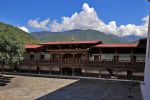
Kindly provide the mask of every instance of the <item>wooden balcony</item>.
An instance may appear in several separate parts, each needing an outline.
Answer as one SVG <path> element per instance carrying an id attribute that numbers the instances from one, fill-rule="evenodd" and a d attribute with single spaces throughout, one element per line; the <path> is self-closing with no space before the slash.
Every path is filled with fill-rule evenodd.
<path id="1" fill-rule="evenodd" d="M 87 69 L 86 68 L 99 70 L 100 69 L 110 69 L 124 71 L 131 70 L 136 72 L 140 71 L 144 71 L 144 67 L 145 63 L 144 61 L 139 61 L 133 62 L 126 60 L 128 61 L 123 60 L 123 61 L 96 61 L 80 60 L 76 60 L 66 59 L 61 60 L 57 59 L 59 60 L 43 60 L 25 61 L 25 60 L 20 63 L 20 65 L 38 66 L 43 66 L 58 67 L 71 67 L 76 68 L 74 67 L 78 68 L 81 67 L 79 68 L 83 68 Z"/>
<path id="2" fill-rule="evenodd" d="M 141 66 L 141 68 L 144 68 L 145 62 L 143 60 L 139 60 L 135 62 L 132 62 L 128 60 L 112 61 L 113 60 L 107 61 L 89 61 L 85 59 L 86 60 L 80 60 L 76 59 L 76 60 L 69 59 L 65 59 L 59 60 L 61 59 L 56 59 L 54 60 L 35 60 L 31 61 L 27 60 L 25 62 L 25 60 L 20 63 L 21 64 L 28 64 L 26 65 L 31 64 L 36 64 L 34 65 L 39 64 L 65 64 L 65 65 L 67 64 L 72 65 L 70 64 L 74 65 L 76 64 L 80 65 L 84 65 L 87 66 L 85 65 L 94 66 L 109 66 L 113 67 L 111 66 L 117 66 L 115 67 L 120 66 L 136 66 L 134 67 L 138 66 Z"/>
<path id="3" fill-rule="evenodd" d="M 25 60 L 20 63 L 23 64 L 56 64 L 58 63 L 61 64 L 59 63 L 64 64 L 87 64 L 87 61 L 85 60 L 75 60 L 69 59 L 65 59 L 59 60 L 61 59 L 57 59 L 55 60 L 31 60 L 33 61 Z"/>
<path id="4" fill-rule="evenodd" d="M 92 61 L 88 62 L 88 64 L 86 65 L 93 67 L 109 68 L 113 69 L 111 68 L 116 69 L 129 69 L 139 71 L 144 71 L 145 62 L 142 60 L 137 60 L 136 62 L 132 62 L 128 60 L 121 60 L 123 61 L 119 60 L 121 61 Z"/>

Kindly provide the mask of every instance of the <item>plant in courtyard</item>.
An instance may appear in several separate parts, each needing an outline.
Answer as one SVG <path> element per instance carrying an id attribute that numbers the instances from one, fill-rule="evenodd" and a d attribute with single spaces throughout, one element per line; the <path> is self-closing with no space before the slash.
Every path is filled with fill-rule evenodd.
<path id="1" fill-rule="evenodd" d="M 24 46 L 24 41 L 11 31 L 1 30 L 0 33 L 0 60 L 2 72 L 4 71 L 4 67 L 7 63 L 8 64 L 11 66 L 18 64 L 19 64 L 20 61 L 23 60 Z"/>

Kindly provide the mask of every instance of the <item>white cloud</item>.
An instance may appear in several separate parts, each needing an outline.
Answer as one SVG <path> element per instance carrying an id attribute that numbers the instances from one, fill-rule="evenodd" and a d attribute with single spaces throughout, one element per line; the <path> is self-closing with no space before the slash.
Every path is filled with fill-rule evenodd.
<path id="1" fill-rule="evenodd" d="M 29 33 L 29 31 L 26 27 L 22 26 L 21 27 L 17 27 L 20 29 L 28 33 Z"/>
<path id="2" fill-rule="evenodd" d="M 98 18 L 97 14 L 94 9 L 95 8 L 90 8 L 88 4 L 86 3 L 84 3 L 82 9 L 82 10 L 84 10 L 79 13 L 75 12 L 71 17 L 62 17 L 62 22 L 60 23 L 56 22 L 58 21 L 53 21 L 50 26 L 51 27 L 51 31 L 55 31 L 56 32 L 64 30 L 79 29 L 84 29 L 82 30 L 91 29 L 99 29 L 99 27 L 103 27 L 104 26 L 104 22 Z"/>
<path id="3" fill-rule="evenodd" d="M 123 25 L 117 26 L 115 21 L 112 21 L 107 24 L 100 19 L 97 14 L 94 8 L 88 7 L 90 6 L 86 3 L 84 3 L 82 9 L 83 10 L 79 13 L 75 12 L 71 17 L 62 17 L 62 22 L 58 23 L 56 20 L 51 23 L 50 25 L 51 31 L 56 32 L 67 30 L 78 29 L 86 30 L 87 29 L 92 29 L 107 33 L 108 34 L 113 34 L 119 36 L 135 35 L 138 36 L 146 36 L 148 23 L 148 16 L 142 19 L 143 23 L 142 25 L 137 25 L 133 24 Z"/>
<path id="4" fill-rule="evenodd" d="M 80 29 L 84 30 L 91 29 L 106 33 L 107 34 L 113 34 L 119 36 L 126 36 L 131 35 L 142 36 L 146 36 L 148 29 L 148 16 L 147 16 L 142 19 L 143 23 L 144 24 L 139 25 L 131 24 L 117 26 L 116 22 L 114 21 L 112 21 L 107 24 L 99 18 L 96 11 L 86 3 L 84 3 L 82 7 L 82 11 L 78 13 L 76 11 L 72 16 L 68 17 L 62 17 L 62 21 L 61 22 L 57 22 L 57 20 L 50 22 L 49 18 L 42 21 L 38 21 L 40 20 L 39 18 L 35 19 L 30 19 L 27 24 L 33 28 L 45 30 L 49 29 L 50 30 L 53 32 L 68 31 L 66 30 Z M 49 26 L 51 27 L 48 27 Z"/>
<path id="5" fill-rule="evenodd" d="M 92 13 L 94 10 L 94 8 L 90 8 L 88 4 L 86 3 L 84 3 L 82 9 L 84 11 L 88 13 Z"/>
<path id="6" fill-rule="evenodd" d="M 50 21 L 49 18 L 42 21 L 39 21 L 39 18 L 35 19 L 31 19 L 28 21 L 28 25 L 32 27 L 32 28 L 41 29 L 47 30 L 48 29 L 47 26 L 48 25 Z"/>

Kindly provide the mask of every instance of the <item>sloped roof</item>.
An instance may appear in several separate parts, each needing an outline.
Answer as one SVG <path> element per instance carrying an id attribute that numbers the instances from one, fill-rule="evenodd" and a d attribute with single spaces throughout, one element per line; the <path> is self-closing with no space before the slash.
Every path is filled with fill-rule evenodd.
<path id="1" fill-rule="evenodd" d="M 103 43 L 100 41 L 63 41 L 61 42 L 53 42 L 41 43 L 41 45 L 62 45 L 75 44 L 94 44 Z"/>
<path id="2" fill-rule="evenodd" d="M 33 49 L 41 47 L 41 45 L 25 45 L 25 48 L 28 49 Z"/>
<path id="3" fill-rule="evenodd" d="M 137 44 L 100 44 L 93 47 L 100 48 L 134 48 L 138 46 Z"/>

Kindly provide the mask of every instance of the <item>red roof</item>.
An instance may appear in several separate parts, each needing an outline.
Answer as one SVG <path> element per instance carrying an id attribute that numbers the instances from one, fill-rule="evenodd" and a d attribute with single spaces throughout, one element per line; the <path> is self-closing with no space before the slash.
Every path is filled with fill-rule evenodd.
<path id="1" fill-rule="evenodd" d="M 137 44 L 100 44 L 93 47 L 102 48 L 134 48 L 138 46 Z"/>
<path id="2" fill-rule="evenodd" d="M 41 43 L 43 45 L 61 45 L 74 44 L 94 44 L 103 43 L 100 41 L 64 41 L 66 42 L 63 41 L 61 42 L 53 42 Z"/>
<path id="3" fill-rule="evenodd" d="M 42 47 L 39 45 L 25 45 L 25 48 L 28 49 L 32 49 Z"/>

